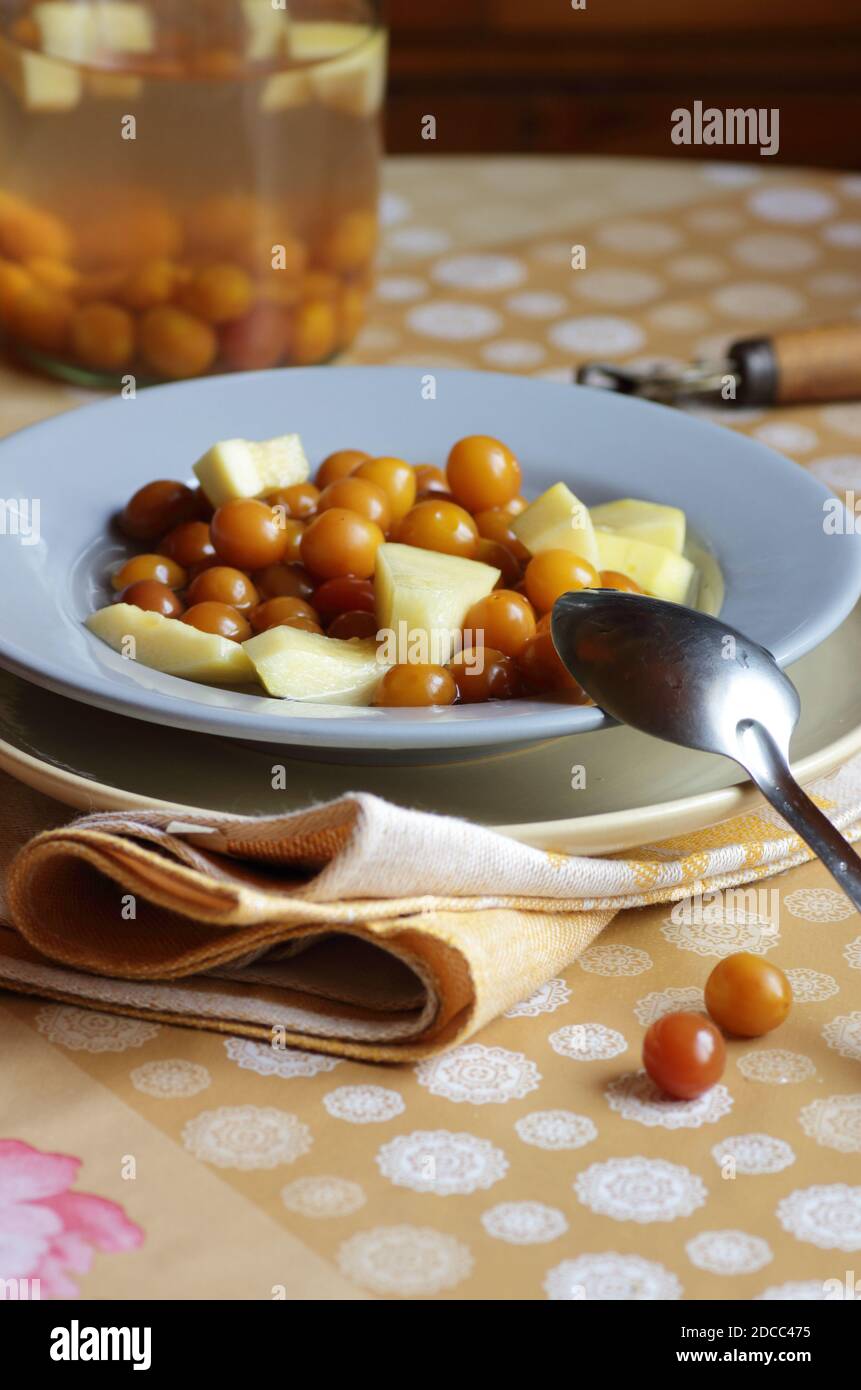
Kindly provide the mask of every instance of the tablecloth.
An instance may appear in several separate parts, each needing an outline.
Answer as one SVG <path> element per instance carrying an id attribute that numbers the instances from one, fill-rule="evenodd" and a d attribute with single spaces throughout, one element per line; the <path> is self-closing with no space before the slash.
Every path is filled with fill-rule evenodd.
<path id="1" fill-rule="evenodd" d="M 822 1298 L 824 1280 L 845 1281 L 861 1250 L 861 1000 L 861 923 L 817 863 L 760 882 L 753 898 L 717 900 L 692 913 L 662 905 L 625 913 L 572 965 L 465 1045 L 413 1066 L 376 1066 L 0 995 L 0 1181 L 32 1222 L 35 1207 L 52 1212 L 42 1265 L 44 1290 L 91 1298 L 367 1299 Z M 625 362 L 713 355 L 738 336 L 861 313 L 861 178 L 749 165 L 543 158 L 441 159 L 390 160 L 382 206 L 384 233 L 377 307 L 348 361 L 487 368 L 568 380 L 572 361 L 596 357 Z M 638 1071 L 643 1030 L 669 1008 L 701 1008 L 703 983 L 718 959 L 739 948 L 764 953 L 789 973 L 796 1001 L 788 1022 L 771 1038 L 730 1042 L 724 1080 L 698 1101 L 668 1106 Z M 861 405 L 712 414 L 779 450 L 838 489 L 861 489 Z M 29 377 L 8 366 L 0 369 L 0 430 L 8 431 L 89 399 L 91 393 Z M 717 830 L 686 838 L 686 852 L 713 843 Z M 586 269 L 572 270 L 572 247 L 585 248 Z M 26 1238 L 9 1217 L 9 1240 Z"/>

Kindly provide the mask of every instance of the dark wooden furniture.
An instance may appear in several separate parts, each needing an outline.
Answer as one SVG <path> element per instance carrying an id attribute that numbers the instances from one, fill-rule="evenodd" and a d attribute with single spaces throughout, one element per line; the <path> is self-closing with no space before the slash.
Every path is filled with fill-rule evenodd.
<path id="1" fill-rule="evenodd" d="M 719 108 L 780 108 L 780 162 L 851 168 L 861 165 L 861 0 L 605 0 L 586 0 L 586 10 L 572 10 L 571 0 L 387 0 L 392 42 L 388 112 L 388 148 L 393 152 L 538 152 L 611 153 L 732 159 L 758 157 L 757 153 L 731 146 L 683 147 L 670 142 L 671 111 L 700 101 Z M 436 142 L 421 139 L 422 116 L 436 117 Z"/>

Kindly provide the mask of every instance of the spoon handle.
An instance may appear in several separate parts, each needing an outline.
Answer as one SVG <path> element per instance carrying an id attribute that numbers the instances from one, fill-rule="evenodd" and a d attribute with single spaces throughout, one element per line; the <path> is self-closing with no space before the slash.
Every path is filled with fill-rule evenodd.
<path id="1" fill-rule="evenodd" d="M 744 755 L 738 758 L 768 801 L 815 853 L 858 910 L 861 911 L 861 858 L 844 837 L 800 786 L 792 775 L 787 759 L 773 738 L 762 725 L 752 721 L 744 728 L 743 739 Z"/>

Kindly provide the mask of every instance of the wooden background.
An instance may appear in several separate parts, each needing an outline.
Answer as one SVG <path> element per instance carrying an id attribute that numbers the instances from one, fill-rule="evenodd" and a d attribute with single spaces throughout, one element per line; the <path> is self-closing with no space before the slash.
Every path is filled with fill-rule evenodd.
<path id="1" fill-rule="evenodd" d="M 670 142 L 670 113 L 699 99 L 707 106 L 780 108 L 780 149 L 775 161 L 856 169 L 861 161 L 861 0 L 586 0 L 587 10 L 572 11 L 571 0 L 389 0 L 385 6 L 392 36 L 387 136 L 391 152 L 525 152 L 620 153 L 688 158 L 699 153 L 718 160 L 750 157 L 750 153 L 732 146 L 683 147 Z M 430 114 L 438 121 L 436 143 L 421 139 L 421 117 Z"/>

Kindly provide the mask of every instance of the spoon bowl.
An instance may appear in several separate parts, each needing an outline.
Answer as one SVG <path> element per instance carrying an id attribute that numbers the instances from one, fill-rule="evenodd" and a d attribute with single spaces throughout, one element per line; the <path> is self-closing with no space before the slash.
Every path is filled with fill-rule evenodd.
<path id="1" fill-rule="evenodd" d="M 767 649 L 715 617 L 652 597 L 609 590 L 583 590 L 564 594 L 555 603 L 551 623 L 552 640 L 565 666 L 606 714 L 647 734 L 682 746 L 728 756 L 745 768 L 770 803 L 817 854 L 854 903 L 861 910 L 861 861 L 851 846 L 797 784 L 789 769 L 789 744 L 800 713 L 800 699 L 794 686 Z"/>
<path id="2" fill-rule="evenodd" d="M 696 749 L 735 757 L 741 745 L 743 726 L 752 718 L 762 721 L 785 753 L 800 713 L 799 693 L 768 651 L 719 619 L 679 605 L 645 596 L 610 590 L 583 590 L 563 595 L 552 610 L 552 639 L 569 670 L 608 715 L 653 736 Z"/>

